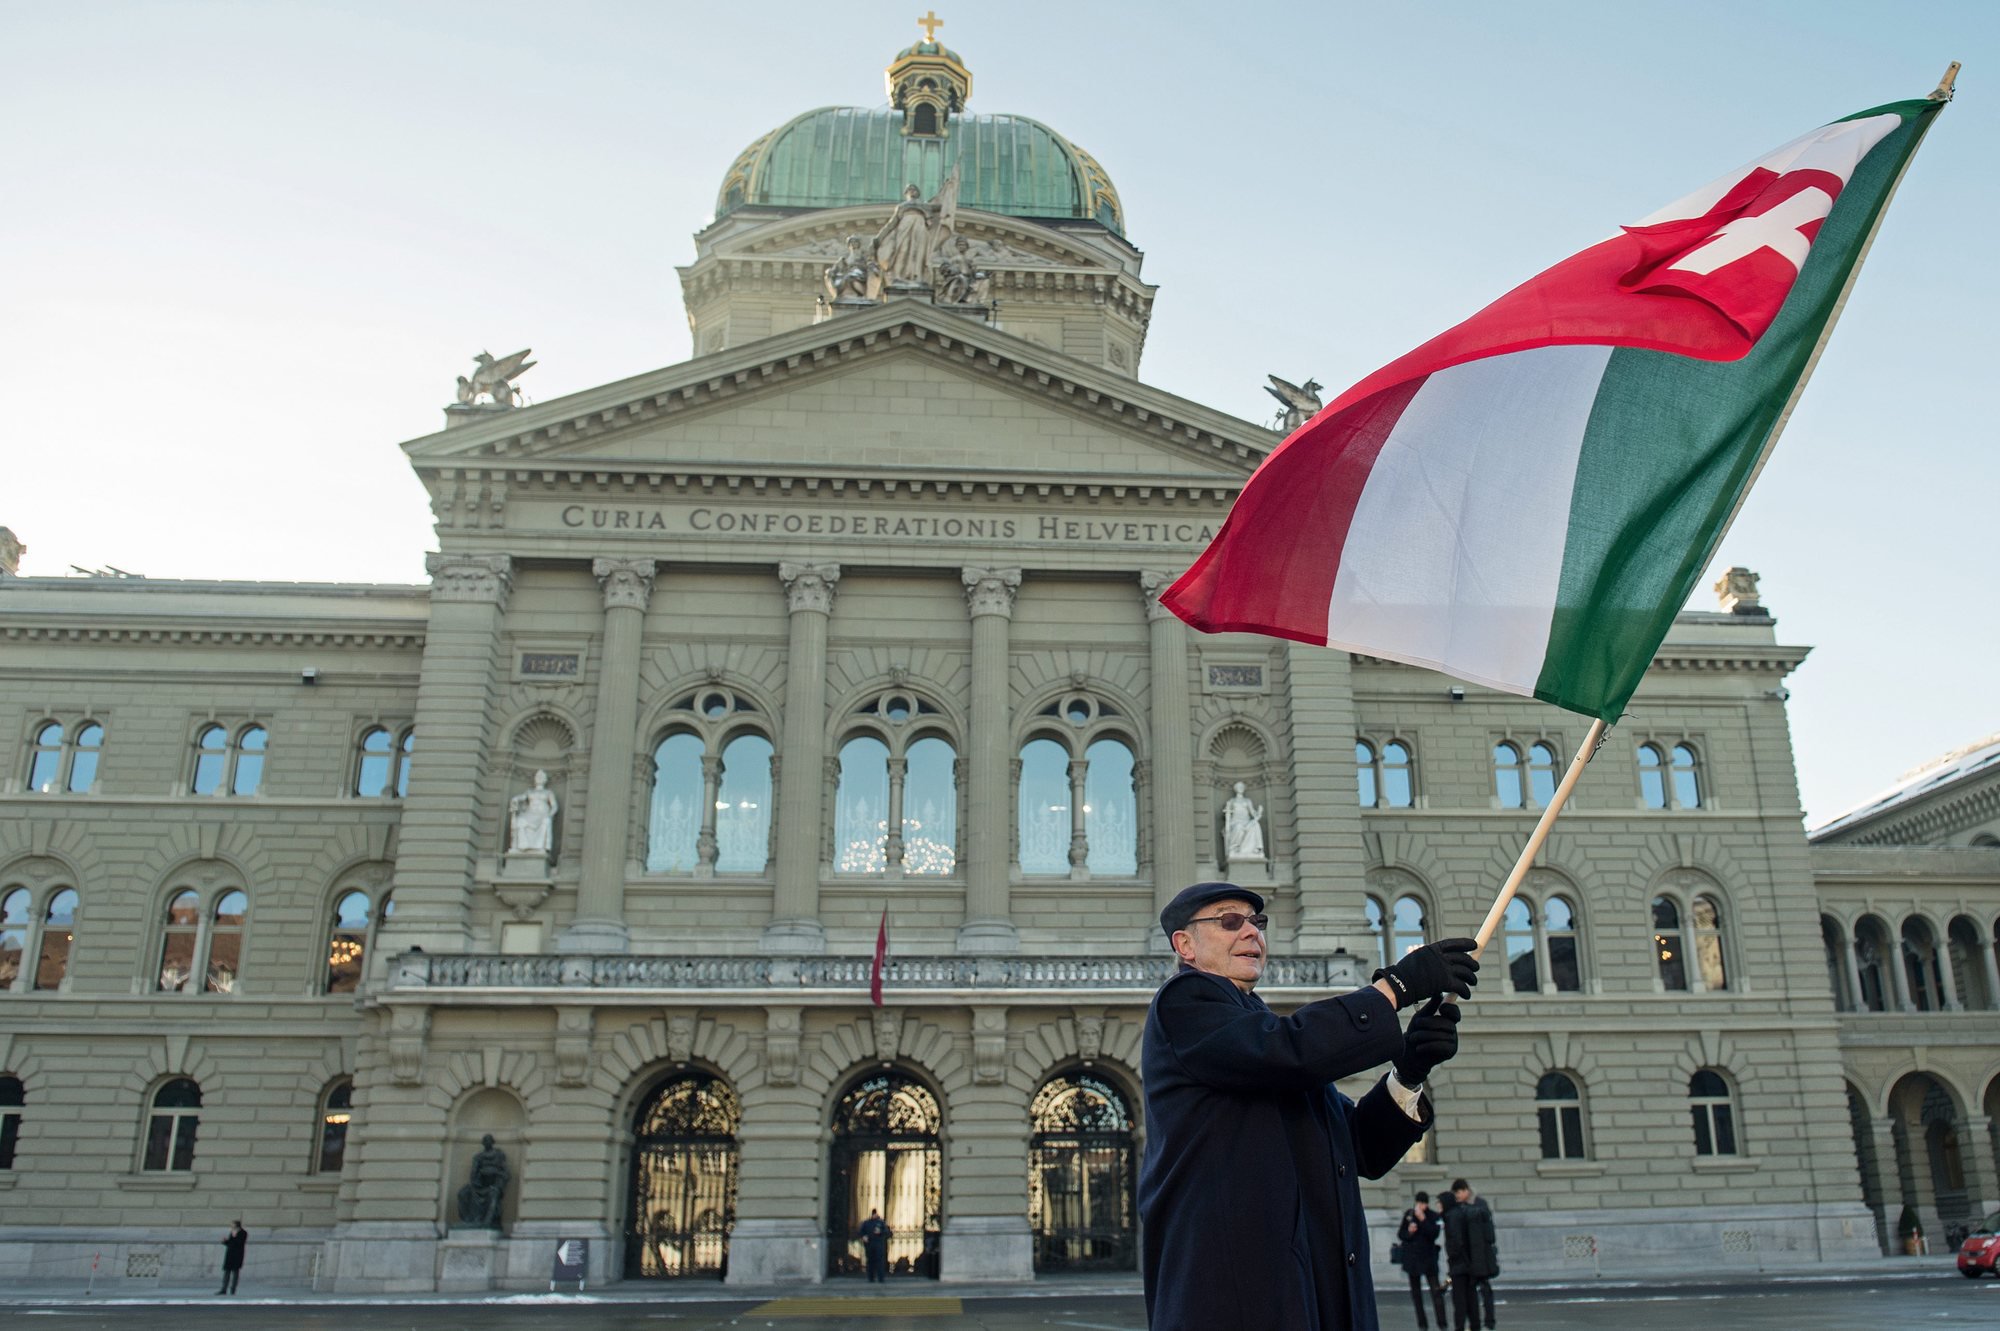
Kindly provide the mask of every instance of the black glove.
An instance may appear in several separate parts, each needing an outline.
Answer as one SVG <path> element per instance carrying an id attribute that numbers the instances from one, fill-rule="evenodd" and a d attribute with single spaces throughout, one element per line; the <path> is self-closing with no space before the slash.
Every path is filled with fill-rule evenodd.
<path id="1" fill-rule="evenodd" d="M 1480 964 L 1473 954 L 1479 944 L 1473 938 L 1451 938 L 1428 944 L 1410 951 L 1390 966 L 1377 970 L 1371 978 L 1386 981 L 1395 993 L 1397 1009 L 1453 992 L 1462 998 L 1470 998 Z"/>
<path id="2" fill-rule="evenodd" d="M 1456 1004 L 1446 1004 L 1441 996 L 1435 998 L 1411 1020 L 1406 1032 L 1403 1053 L 1391 1064 L 1397 1079 L 1407 1087 L 1420 1086 L 1436 1066 L 1452 1058 L 1458 1050 L 1459 1039 L 1456 1027 L 1463 1012 Z"/>

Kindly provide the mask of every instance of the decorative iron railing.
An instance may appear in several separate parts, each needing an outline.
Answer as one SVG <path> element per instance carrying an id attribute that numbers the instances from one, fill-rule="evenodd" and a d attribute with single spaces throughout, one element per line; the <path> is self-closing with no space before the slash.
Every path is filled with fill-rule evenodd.
<path id="1" fill-rule="evenodd" d="M 783 956 L 505 955 L 407 953 L 391 966 L 392 989 L 709 989 L 852 990 L 868 986 L 873 959 L 866 956 Z M 963 957 L 889 957 L 883 983 L 890 990 L 1008 990 L 1151 989 L 1166 980 L 1176 962 L 1168 956 L 1080 957 L 967 956 Z M 1344 952 L 1330 955 L 1270 958 L 1262 981 L 1263 988 L 1340 988 L 1363 984 L 1367 976 L 1360 959 Z"/>

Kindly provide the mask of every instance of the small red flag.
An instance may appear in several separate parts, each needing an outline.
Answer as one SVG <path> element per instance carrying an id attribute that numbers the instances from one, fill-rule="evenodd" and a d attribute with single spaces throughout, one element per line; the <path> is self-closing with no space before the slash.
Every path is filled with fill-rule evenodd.
<path id="1" fill-rule="evenodd" d="M 870 996 L 872 1005 L 883 1006 L 883 983 L 888 945 L 886 904 L 881 917 L 870 975 Z"/>

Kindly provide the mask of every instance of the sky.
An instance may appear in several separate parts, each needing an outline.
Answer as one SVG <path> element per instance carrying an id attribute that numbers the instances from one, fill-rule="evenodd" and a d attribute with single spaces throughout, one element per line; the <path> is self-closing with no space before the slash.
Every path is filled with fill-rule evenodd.
<path id="1" fill-rule="evenodd" d="M 691 349 L 677 279 L 734 155 L 768 129 L 812 106 L 882 104 L 882 66 L 917 35 L 915 3 L 374 3 L 0 2 L 9 66 L 0 84 L 0 403 L 0 520 L 28 544 L 24 575 L 109 566 L 157 577 L 419 582 L 433 538 L 425 497 L 396 444 L 436 430 L 474 351 L 536 351 L 521 388 L 540 401 L 685 360 Z M 1250 419 L 1267 419 L 1266 373 L 1339 391 L 1547 266 L 1817 124 L 1932 89 L 1949 60 L 1965 61 L 1958 94 L 1916 157 L 1809 389 L 1691 607 L 1713 608 L 1707 584 L 1732 564 L 1756 569 L 1784 642 L 1812 646 L 1789 703 L 1807 825 L 1827 820 L 1932 757 L 2000 730 L 2000 617 L 1991 557 L 2000 464 L 1992 400 L 2000 271 L 1986 242 L 2000 208 L 2000 4 L 1965 0 L 1892 7 L 1834 0 L 1651 4 L 1414 2 L 1239 5 L 1015 1 L 943 6 L 940 36 L 973 70 L 972 110 L 1033 115 L 1091 152 L 1114 178 L 1158 296 L 1140 377 L 1168 391 Z"/>

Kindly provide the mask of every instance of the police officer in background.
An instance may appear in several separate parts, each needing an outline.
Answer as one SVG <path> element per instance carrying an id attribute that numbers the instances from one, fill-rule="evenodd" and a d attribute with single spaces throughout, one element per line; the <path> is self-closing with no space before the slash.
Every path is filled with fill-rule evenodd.
<path id="1" fill-rule="evenodd" d="M 1449 939 L 1414 949 L 1352 993 L 1307 1004 L 1282 1018 L 1252 993 L 1265 968 L 1267 923 L 1262 896 L 1234 884 L 1210 881 L 1183 889 L 1159 916 L 1181 966 L 1154 996 L 1145 1030 L 1142 1059 L 1148 1132 L 1138 1187 L 1149 1325 L 1155 1331 L 1254 1327 L 1258 1331 L 1373 1331 L 1377 1324 L 1358 1178 L 1381 1178 L 1422 1136 L 1435 1117 L 1423 1086 L 1431 1070 L 1457 1052 L 1459 1008 L 1441 1003 L 1447 992 L 1469 998 L 1478 968 L 1472 939 Z M 1357 1103 L 1340 1094 L 1332 1083 L 1388 1062 L 1393 1066 Z M 1425 1005 L 1403 1031 L 1394 1014 L 1417 1003 Z"/>

